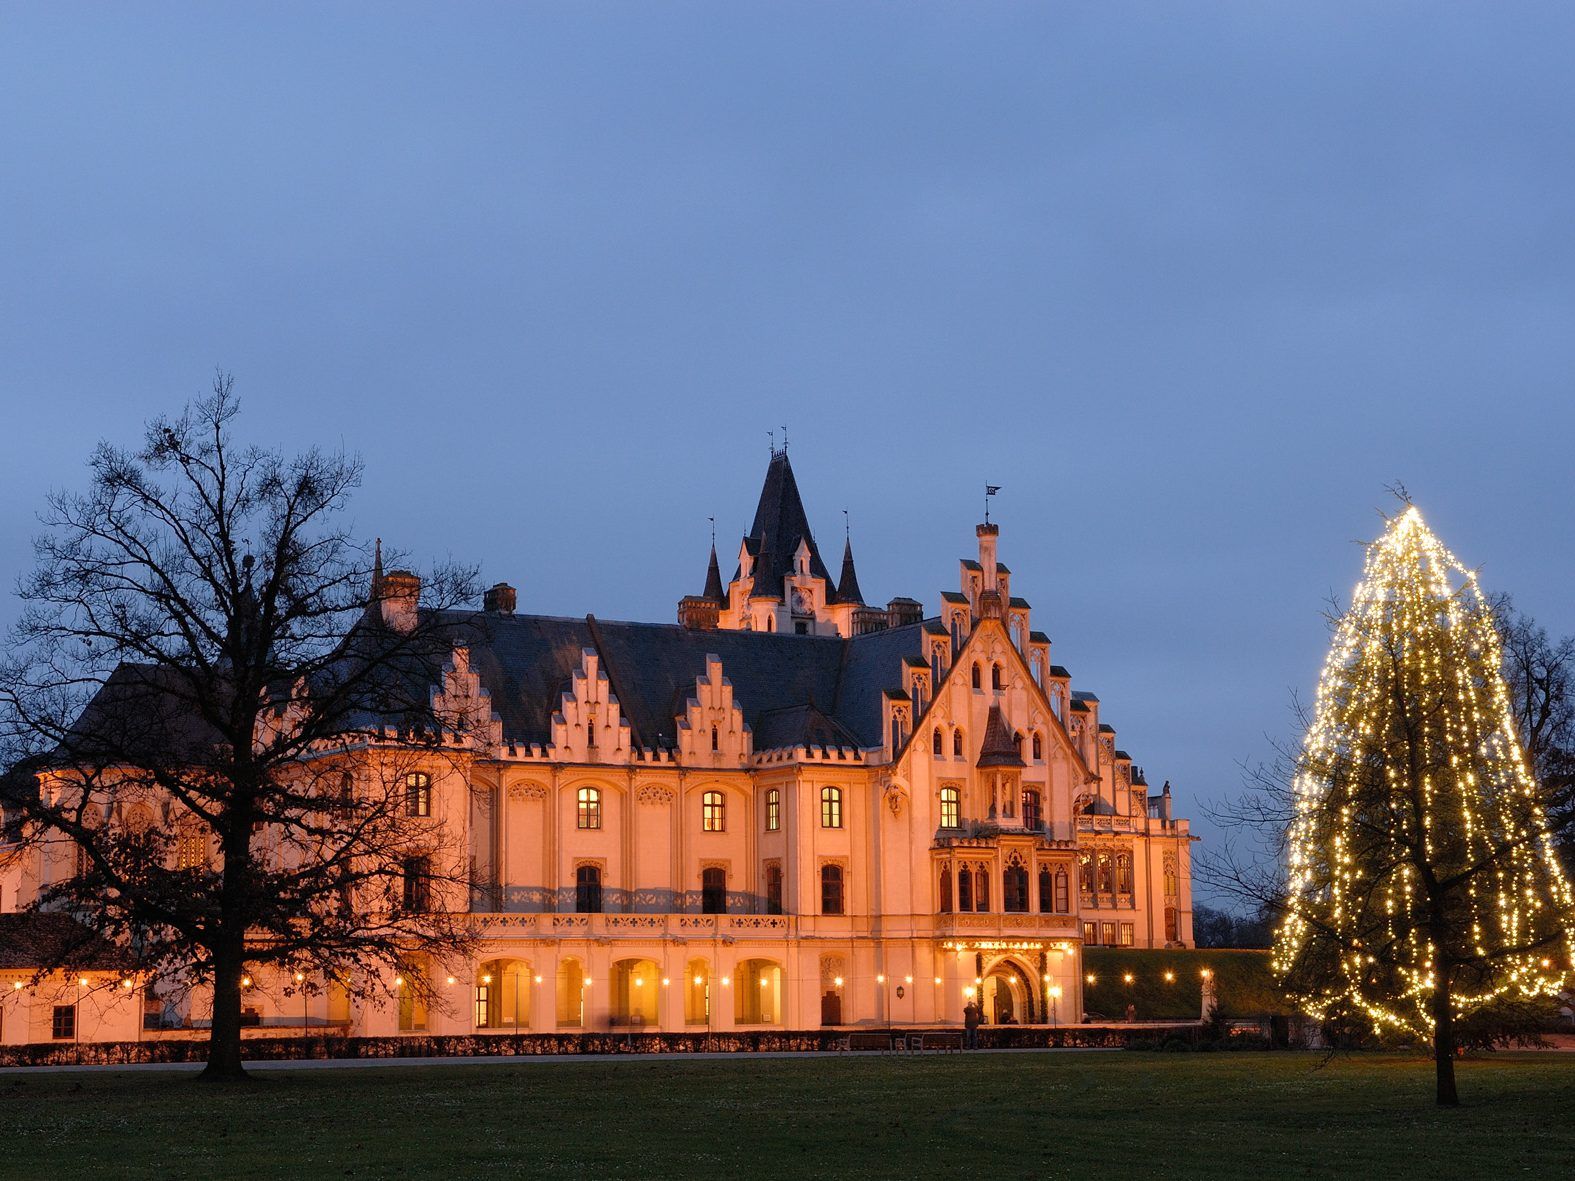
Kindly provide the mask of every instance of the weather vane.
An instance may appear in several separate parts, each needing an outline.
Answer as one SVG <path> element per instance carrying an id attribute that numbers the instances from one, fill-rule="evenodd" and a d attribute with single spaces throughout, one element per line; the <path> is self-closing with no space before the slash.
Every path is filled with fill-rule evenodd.
<path id="1" fill-rule="evenodd" d="M 984 523 L 989 524 L 990 499 L 1000 491 L 1001 486 L 995 485 L 991 485 L 987 483 L 985 486 L 985 508 Z"/>

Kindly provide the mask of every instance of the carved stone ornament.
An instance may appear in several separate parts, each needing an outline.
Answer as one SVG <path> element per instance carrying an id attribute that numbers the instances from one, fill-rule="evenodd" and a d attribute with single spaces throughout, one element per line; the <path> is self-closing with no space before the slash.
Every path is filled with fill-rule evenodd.
<path id="1" fill-rule="evenodd" d="M 668 788 L 653 784 L 647 784 L 639 787 L 635 793 L 640 804 L 651 806 L 663 806 L 671 803 L 675 794 Z"/>
<path id="2" fill-rule="evenodd" d="M 507 789 L 509 797 L 514 800 L 543 800 L 547 798 L 548 790 L 544 785 L 533 782 L 509 784 Z"/>
<path id="3" fill-rule="evenodd" d="M 882 784 L 884 801 L 895 819 L 900 817 L 907 800 L 908 792 L 905 784 L 899 779 L 894 779 L 883 777 Z"/>

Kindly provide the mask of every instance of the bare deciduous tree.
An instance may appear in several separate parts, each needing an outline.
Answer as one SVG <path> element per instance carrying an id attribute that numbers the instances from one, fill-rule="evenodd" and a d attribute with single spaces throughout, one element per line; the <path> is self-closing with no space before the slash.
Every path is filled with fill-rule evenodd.
<path id="1" fill-rule="evenodd" d="M 473 572 L 442 565 L 425 580 L 423 609 L 391 613 L 380 600 L 380 563 L 350 536 L 342 513 L 362 474 L 358 459 L 313 449 L 295 456 L 238 443 L 232 432 L 239 407 L 229 377 L 220 374 L 211 392 L 176 417 L 152 420 L 139 449 L 98 446 L 87 492 L 52 494 L 36 547 L 36 569 L 19 587 L 25 606 L 0 667 L 0 734 L 10 761 L 24 760 L 36 785 L 19 800 L 21 834 L 68 868 L 49 876 L 35 906 L 69 910 L 128 950 L 146 980 L 212 988 L 209 1077 L 241 1077 L 242 980 L 263 964 L 369 989 L 378 971 L 468 950 L 468 865 L 443 826 L 465 823 L 463 803 L 446 819 L 412 796 L 412 775 L 463 769 L 473 717 L 434 696 L 466 616 L 446 610 L 474 599 Z"/>

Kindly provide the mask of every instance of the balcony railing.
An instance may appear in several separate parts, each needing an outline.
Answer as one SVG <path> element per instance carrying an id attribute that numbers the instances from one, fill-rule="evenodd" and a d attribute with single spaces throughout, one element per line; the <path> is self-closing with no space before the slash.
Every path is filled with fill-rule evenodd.
<path id="1" fill-rule="evenodd" d="M 668 936 L 701 937 L 713 934 L 728 936 L 771 935 L 783 936 L 793 932 L 793 916 L 744 914 L 652 914 L 475 912 L 469 917 L 472 923 L 500 934 L 550 936 L 660 938 Z"/>

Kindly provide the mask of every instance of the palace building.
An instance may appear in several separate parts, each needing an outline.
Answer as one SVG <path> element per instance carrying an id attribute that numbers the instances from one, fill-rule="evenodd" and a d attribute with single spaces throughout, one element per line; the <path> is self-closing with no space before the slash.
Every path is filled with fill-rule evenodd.
<path id="1" fill-rule="evenodd" d="M 484 944 L 472 964 L 426 965 L 443 1005 L 390 978 L 384 1004 L 333 986 L 296 1001 L 283 983 L 258 979 L 246 1000 L 260 1026 L 332 1025 L 354 1034 L 733 1029 L 958 1024 L 971 997 L 992 1023 L 1073 1023 L 1082 1019 L 1083 946 L 1186 947 L 1192 943 L 1189 824 L 1173 815 L 1169 784 L 1154 792 L 1105 719 L 1099 697 L 1075 687 L 1000 558 L 998 525 L 980 524 L 954 590 L 941 592 L 931 611 L 914 598 L 866 604 L 849 542 L 834 580 L 816 544 L 785 449 L 774 452 L 734 576 L 724 584 L 714 544 L 702 591 L 679 600 L 675 625 L 527 615 L 506 583 L 487 591 L 472 644 L 456 649 L 439 693 L 472 701 L 488 720 L 475 750 L 408 771 L 408 799 L 470 866 L 469 898 L 446 895 L 432 904 L 468 911 Z M 0 1041 L 131 1036 L 100 1002 L 90 1029 L 62 1019 L 57 987 L 48 1012 L 6 1017 Z M 395 630 L 424 610 L 417 577 L 394 570 L 378 577 L 370 608 Z M 8 911 L 63 868 L 44 849 L 13 860 L 0 887 Z M 200 998 L 183 1019 L 201 1023 Z"/>

